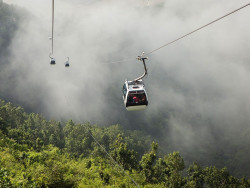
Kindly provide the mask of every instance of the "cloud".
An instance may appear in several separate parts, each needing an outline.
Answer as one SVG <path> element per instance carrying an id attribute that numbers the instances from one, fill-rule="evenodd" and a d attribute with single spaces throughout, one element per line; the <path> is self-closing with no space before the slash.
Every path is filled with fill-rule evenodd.
<path id="1" fill-rule="evenodd" d="M 149 52 L 249 2 L 246 1 L 219 1 L 211 0 L 203 2 L 197 0 L 183 1 L 150 1 L 149 7 L 146 1 L 119 1 L 115 0 L 101 1 L 57 0 L 55 6 L 55 50 L 56 66 L 50 66 L 48 55 L 51 50 L 49 38 L 51 34 L 51 0 L 45 0 L 5 0 L 5 2 L 18 4 L 31 12 L 31 16 L 23 24 L 12 42 L 12 48 L 11 67 L 7 68 L 7 73 L 15 75 L 15 84 L 11 85 L 12 93 L 19 101 L 32 110 L 40 112 L 49 118 L 88 121 L 102 125 L 106 125 L 120 123 L 131 129 L 152 129 L 160 123 L 165 134 L 169 136 L 169 143 L 184 150 L 193 149 L 200 143 L 200 148 L 215 136 L 210 130 L 210 126 L 219 132 L 226 131 L 228 135 L 238 132 L 250 124 L 250 90 L 248 86 L 250 78 L 250 67 L 249 56 L 250 42 L 249 7 L 242 10 L 212 25 L 177 42 L 150 54 L 147 63 L 149 70 L 149 74 L 145 81 L 146 87 L 149 95 L 150 105 L 146 111 L 138 112 L 127 112 L 123 106 L 121 89 L 125 79 L 133 79 L 143 73 L 143 66 L 134 58 L 144 52 Z M 70 68 L 66 69 L 63 62 L 70 56 Z M 133 59 L 122 63 L 108 63 L 128 58 Z M 157 122 L 157 118 L 170 120 L 162 123 Z"/>

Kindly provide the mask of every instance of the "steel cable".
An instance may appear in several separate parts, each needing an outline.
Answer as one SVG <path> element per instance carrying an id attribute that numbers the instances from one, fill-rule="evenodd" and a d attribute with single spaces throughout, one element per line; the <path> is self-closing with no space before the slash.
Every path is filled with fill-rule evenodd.
<path id="1" fill-rule="evenodd" d="M 53 50 L 54 52 L 53 48 L 54 44 L 54 0 L 52 0 L 52 39 L 51 37 L 52 43 L 52 56 L 53 54 Z"/>
<path id="2" fill-rule="evenodd" d="M 124 169 L 121 164 L 118 163 L 108 152 L 105 148 L 105 147 L 101 145 L 99 141 L 96 139 L 87 126 L 84 125 L 84 122 L 83 124 L 79 117 L 77 117 L 78 120 L 88 133 L 94 140 L 99 146 L 113 162 L 115 164 L 121 169 L 126 176 L 130 178 L 130 180 L 134 183 L 137 188 L 141 188 L 140 187 L 136 182 Z M 68 105 L 72 104 L 68 101 L 67 97 L 65 97 L 67 101 Z"/>
<path id="3" fill-rule="evenodd" d="M 160 49 L 169 45 L 178 41 L 179 40 L 184 38 L 204 28 L 224 18 L 244 8 L 250 5 L 250 3 L 249 3 L 245 5 L 225 15 L 221 17 L 216 19 L 217 20 L 212 21 L 209 23 L 194 30 L 174 40 L 161 46 L 160 47 L 153 50 L 147 53 L 144 54 L 147 55 L 154 53 L 156 51 L 160 50 Z"/>

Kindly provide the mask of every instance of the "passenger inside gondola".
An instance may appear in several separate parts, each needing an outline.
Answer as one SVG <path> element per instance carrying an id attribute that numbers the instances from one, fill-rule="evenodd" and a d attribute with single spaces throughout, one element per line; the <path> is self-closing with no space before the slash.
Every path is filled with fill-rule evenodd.
<path id="1" fill-rule="evenodd" d="M 138 96 L 134 95 L 133 98 L 133 102 L 135 103 L 139 103 L 140 100 L 139 100 Z"/>
<path id="2" fill-rule="evenodd" d="M 133 101 L 133 95 L 132 94 L 128 94 L 128 103 L 132 103 Z"/>
<path id="3" fill-rule="evenodd" d="M 146 96 L 146 94 L 145 93 L 142 93 L 138 94 L 128 94 L 127 103 L 128 106 L 141 105 L 147 105 L 148 103 Z"/>
<path id="4" fill-rule="evenodd" d="M 140 95 L 140 103 L 145 104 L 147 102 L 145 93 L 144 93 Z"/>

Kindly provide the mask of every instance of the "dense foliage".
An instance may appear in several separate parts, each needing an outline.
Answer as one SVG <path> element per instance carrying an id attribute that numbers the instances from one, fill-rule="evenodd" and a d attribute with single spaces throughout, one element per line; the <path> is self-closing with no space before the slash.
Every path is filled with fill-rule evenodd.
<path id="1" fill-rule="evenodd" d="M 98 127 L 87 122 L 78 124 L 70 120 L 65 124 L 52 120 L 48 121 L 38 114 L 24 112 L 23 108 L 14 106 L 1 100 L 0 107 L 0 187 L 84 187 L 88 186 L 105 187 L 113 186 L 118 187 L 131 187 L 135 186 L 133 180 L 141 187 L 250 187 L 250 181 L 244 178 L 239 179 L 230 175 L 226 168 L 219 169 L 214 166 L 206 167 L 202 167 L 198 164 L 194 163 L 186 169 L 184 161 L 179 152 L 174 152 L 164 156 L 162 158 L 158 156 L 158 144 L 151 139 L 150 137 L 139 131 L 124 131 L 120 125 L 114 125 L 107 127 Z"/>
<path id="2" fill-rule="evenodd" d="M 130 125 L 125 126 L 131 128 L 136 124 L 136 129 L 144 130 L 157 138 L 159 145 L 149 136 L 145 133 L 140 131 L 129 131 L 123 130 L 124 122 L 123 126 L 115 125 L 102 128 L 87 122 L 83 123 L 77 123 L 70 120 L 66 123 L 53 120 L 48 121 L 40 115 L 32 113 L 27 115 L 21 107 L 16 107 L 1 100 L 0 105 L 0 187 L 85 187 L 89 185 L 99 187 L 109 186 L 124 187 L 133 187 L 134 183 L 119 167 L 113 160 L 108 157 L 103 148 L 107 151 L 141 187 L 250 187 L 248 179 L 238 177 L 250 174 L 249 161 L 249 139 L 250 129 L 239 130 L 241 136 L 235 135 L 237 142 L 232 140 L 232 135 L 225 135 L 224 130 L 215 129 L 217 124 L 208 119 L 203 119 L 199 116 L 185 120 L 195 129 L 202 125 L 207 126 L 214 136 L 205 146 L 196 147 L 194 151 L 187 154 L 175 152 L 165 155 L 161 149 L 172 151 L 176 148 L 163 130 L 168 128 L 168 120 L 171 110 L 162 108 L 149 116 L 135 119 L 131 114 L 126 115 Z M 25 19 L 25 13 L 13 6 L 5 4 L 0 0 L 0 59 L 1 85 L 8 85 L 14 76 L 4 74 L 4 69 L 8 64 L 8 53 L 20 22 Z M 7 89 L 1 89 L 1 95 L 6 99 L 10 98 Z M 182 156 L 185 156 L 185 161 L 191 161 L 190 166 L 186 168 Z M 192 163 L 190 155 L 194 156 L 199 162 Z M 232 172 L 238 175 L 237 178 L 229 174 Z M 207 166 L 207 164 L 216 164 L 216 166 Z M 228 166 L 229 171 L 224 166 Z"/>

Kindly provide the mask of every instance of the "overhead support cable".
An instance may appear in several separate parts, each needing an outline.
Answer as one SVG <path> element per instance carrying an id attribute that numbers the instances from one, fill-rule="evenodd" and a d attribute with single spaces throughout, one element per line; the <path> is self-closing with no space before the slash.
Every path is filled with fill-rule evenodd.
<path id="1" fill-rule="evenodd" d="M 176 39 L 159 47 L 160 48 L 157 48 L 145 54 L 146 55 L 148 55 L 154 53 L 154 52 L 159 50 L 164 47 L 165 47 L 182 39 L 202 29 L 222 19 L 242 9 L 250 5 L 250 3 L 249 3 L 245 5 L 225 15 L 212 21 L 211 22 L 196 29 Z"/>
<path id="2" fill-rule="evenodd" d="M 82 124 L 90 135 L 94 140 L 106 154 L 113 162 L 115 164 L 123 171 L 125 175 L 129 177 L 132 182 L 134 183 L 137 188 L 141 188 L 140 187 L 135 181 L 125 170 L 121 165 L 121 164 L 118 163 L 108 152 L 105 148 L 105 147 L 101 145 L 98 141 L 88 129 L 84 124 Z"/>
<path id="3" fill-rule="evenodd" d="M 247 4 L 239 8 L 232 11 L 227 14 L 212 21 L 207 24 L 204 25 L 186 34 L 176 39 L 161 46 L 147 53 L 144 54 L 147 55 L 154 53 L 156 51 L 160 50 L 160 49 L 165 47 L 178 41 L 198 31 L 205 28 L 206 27 L 220 20 L 225 18 L 226 17 L 243 9 L 250 5 L 250 3 Z M 108 62 L 104 64 L 117 63 L 125 62 L 131 60 L 130 57 L 128 60 L 128 58 L 123 60 L 112 62 Z"/>
<path id="4" fill-rule="evenodd" d="M 93 139 L 96 143 L 106 154 L 111 160 L 115 166 L 116 164 L 124 174 L 134 183 L 137 188 L 141 188 L 140 187 L 136 182 L 125 170 L 119 162 L 114 159 L 105 148 L 94 136 L 91 132 L 89 128 L 90 127 L 88 127 L 81 121 L 80 117 L 78 117 L 76 116 L 81 125 L 83 126 L 86 131 Z M 71 103 L 68 101 L 67 97 L 65 97 L 69 106 L 70 106 Z"/>
<path id="5" fill-rule="evenodd" d="M 134 58 L 129 58 L 125 59 L 118 61 L 106 62 L 102 64 L 110 64 L 121 63 L 134 60 Z"/>
<path id="6" fill-rule="evenodd" d="M 52 56 L 53 54 L 54 49 L 53 51 L 54 43 L 54 0 L 52 0 L 52 39 L 51 37 L 52 43 Z"/>

